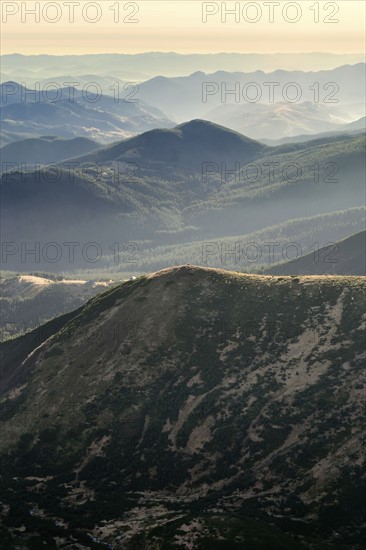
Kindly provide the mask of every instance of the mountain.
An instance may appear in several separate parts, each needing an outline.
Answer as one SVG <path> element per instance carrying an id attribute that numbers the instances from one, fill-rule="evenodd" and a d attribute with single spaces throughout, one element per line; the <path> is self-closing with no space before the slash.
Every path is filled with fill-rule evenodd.
<path id="1" fill-rule="evenodd" d="M 107 143 L 154 128 L 162 126 L 172 126 L 171 122 L 162 112 L 140 100 L 132 98 L 131 91 L 114 97 L 103 94 L 96 88 L 82 90 L 69 86 L 63 88 L 59 86 L 38 90 L 29 90 L 25 86 L 12 82 L 1 83 L 1 99 L 0 118 L 2 127 L 6 132 L 27 133 L 42 135 L 56 135 L 67 138 L 76 137 L 86 137 Z"/>
<path id="2" fill-rule="evenodd" d="M 365 136 L 332 138 L 319 142 L 289 144 L 277 147 L 268 147 L 234 132 L 206 121 L 192 121 L 171 129 L 154 130 L 75 159 L 71 163 L 54 165 L 41 170 L 23 172 L 15 171 L 2 175 L 0 185 L 2 200 L 2 236 L 7 245 L 4 269 L 23 271 L 25 256 L 28 270 L 66 270 L 98 268 L 109 263 L 129 262 L 131 255 L 123 251 L 141 248 L 139 243 L 149 241 L 150 247 L 216 239 L 233 235 L 243 235 L 298 218 L 308 218 L 322 214 L 355 208 L 364 202 Z M 76 243 L 77 261 L 69 261 L 69 242 Z M 94 241 L 93 261 L 84 253 Z M 132 269 L 137 269 L 138 260 L 134 257 Z"/>
<path id="3" fill-rule="evenodd" d="M 79 163 L 88 162 L 106 164 L 110 162 L 134 162 L 140 170 L 161 169 L 162 164 L 168 167 L 192 174 L 196 172 L 202 173 L 203 162 L 212 162 L 218 160 L 223 163 L 248 162 L 258 157 L 266 151 L 266 146 L 229 129 L 211 122 L 202 120 L 193 120 L 177 126 L 172 129 L 155 129 L 138 136 L 104 148 L 100 150 L 76 159 Z"/>
<path id="4" fill-rule="evenodd" d="M 234 111 L 231 115 L 232 122 L 237 124 L 242 123 L 242 127 L 237 126 L 233 129 L 246 133 L 255 139 L 260 138 L 271 138 L 267 133 L 251 135 L 244 129 L 245 119 L 252 111 L 257 115 L 259 109 L 267 107 L 270 113 L 275 104 L 285 103 L 290 111 L 303 102 L 309 109 L 308 123 L 312 123 L 311 132 L 321 131 L 315 117 L 311 119 L 311 105 L 321 118 L 326 117 L 334 110 L 336 115 L 344 119 L 339 122 L 347 122 L 365 115 L 363 101 L 365 90 L 365 62 L 356 64 L 339 66 L 331 70 L 277 70 L 265 72 L 257 67 L 251 71 L 246 72 L 242 68 L 238 71 L 223 70 L 207 73 L 201 68 L 192 74 L 177 77 L 157 76 L 139 84 L 139 98 L 162 110 L 171 118 L 180 122 L 194 118 L 202 118 L 229 126 L 231 107 Z M 235 114 L 245 118 L 241 121 L 235 120 Z M 280 133 L 272 137 L 285 137 Z M 214 115 L 222 118 L 210 118 Z"/>
<path id="5" fill-rule="evenodd" d="M 310 141 L 317 139 L 321 139 L 335 137 L 340 138 L 343 134 L 343 136 L 350 135 L 354 135 L 364 133 L 366 128 L 366 117 L 361 117 L 361 118 L 350 123 L 345 124 L 339 126 L 338 130 L 327 132 L 322 132 L 314 134 L 304 134 L 288 137 L 277 139 L 270 139 L 262 138 L 261 142 L 271 146 L 275 146 L 284 144 L 289 143 L 294 143 Z"/>
<path id="6" fill-rule="evenodd" d="M 207 113 L 207 118 L 234 130 L 245 134 L 255 139 L 278 140 L 279 135 L 283 143 L 288 142 L 288 138 L 301 134 L 313 134 L 346 130 L 348 126 L 345 119 L 347 115 L 344 109 L 325 106 L 310 102 L 292 103 L 279 102 L 268 105 L 258 103 L 246 105 L 228 104 L 222 105 Z"/>
<path id="7" fill-rule="evenodd" d="M 173 125 L 172 120 L 179 122 L 199 118 L 222 124 L 255 139 L 275 139 L 307 133 L 316 133 L 338 130 L 340 126 L 364 115 L 363 101 L 365 90 L 365 63 L 358 63 L 354 65 L 344 65 L 330 70 L 314 71 L 278 70 L 271 72 L 260 70 L 249 72 L 230 72 L 223 70 L 212 73 L 204 73 L 201 68 L 192 74 L 177 77 L 157 76 L 139 83 L 129 82 L 117 72 L 111 72 L 109 78 L 106 67 L 101 75 L 90 67 L 90 74 L 78 72 L 82 77 L 73 76 L 71 71 L 59 81 L 62 71 L 54 82 L 48 73 L 47 79 L 41 79 L 41 92 L 35 93 L 30 88 L 35 85 L 33 79 L 25 79 L 27 88 L 13 81 L 1 83 L 2 119 L 3 130 L 8 133 L 23 133 L 40 135 L 55 134 L 65 137 L 75 137 L 80 135 L 108 143 L 154 128 Z M 270 83 L 275 84 L 272 97 L 269 88 Z M 75 81 L 83 90 L 71 85 Z M 112 96 L 118 90 L 117 102 Z M 40 85 L 40 74 L 36 75 L 38 85 Z M 298 99 L 293 100 L 293 93 L 298 94 Z M 67 99 L 71 97 L 76 98 L 71 102 Z M 253 93 L 259 96 L 253 100 Z M 80 128 L 77 134 L 77 121 Z"/>
<path id="8" fill-rule="evenodd" d="M 4 146 L 0 149 L 1 171 L 9 171 L 12 167 L 6 165 L 10 163 L 16 164 L 18 170 L 22 162 L 29 167 L 38 163 L 43 164 L 59 162 L 75 156 L 83 155 L 99 148 L 100 144 L 95 141 L 85 138 L 66 139 L 54 136 L 43 136 L 39 138 L 31 138 L 17 141 Z"/>
<path id="9" fill-rule="evenodd" d="M 2 73 L 15 77 L 34 74 L 36 78 L 47 78 L 67 74 L 77 78 L 82 74 L 111 74 L 121 78 L 139 81 L 156 76 L 156 67 L 159 67 L 160 74 L 173 77 L 198 71 L 215 72 L 219 66 L 225 71 L 255 71 L 259 68 L 263 71 L 273 71 L 279 68 L 290 70 L 296 70 L 300 65 L 304 71 L 316 71 L 320 69 L 332 69 L 345 64 L 353 64 L 363 62 L 365 57 L 361 54 L 307 53 L 246 54 L 240 53 L 188 54 L 180 54 L 172 52 L 147 52 L 136 54 L 97 54 L 75 55 L 24 55 L 16 53 L 1 56 Z"/>
<path id="10" fill-rule="evenodd" d="M 80 548 L 100 547 L 133 549 L 184 548 L 250 548 L 256 549 L 362 548 L 366 536 L 364 427 L 365 423 L 364 391 L 365 385 L 363 320 L 366 278 L 358 277 L 270 277 L 180 266 L 124 283 L 92 299 L 85 306 L 46 325 L 43 338 L 35 344 L 32 333 L 2 344 L 1 427 L 0 447 L 2 539 L 8 548 L 28 547 L 68 548 L 72 544 Z"/>
<path id="11" fill-rule="evenodd" d="M 39 137 L 35 134 L 31 133 L 31 132 L 26 134 L 22 133 L 17 134 L 16 132 L 8 131 L 2 131 L 1 135 L 0 136 L 0 147 L 7 145 L 16 141 L 32 138 L 34 138 Z"/>
<path id="12" fill-rule="evenodd" d="M 31 77 L 27 76 L 26 80 L 29 87 L 34 87 L 35 82 L 39 82 L 41 88 L 51 83 L 57 83 L 62 88 L 69 82 L 74 82 L 73 86 L 77 88 L 83 88 L 88 89 L 91 83 L 96 84 L 99 90 L 100 90 L 106 95 L 112 95 L 113 91 L 120 90 L 124 97 L 128 97 L 133 90 L 131 85 L 135 79 L 127 73 L 124 76 L 124 81 L 112 74 L 82 74 L 80 73 L 76 76 L 65 74 L 58 76 L 48 77 L 40 81 L 38 75 L 38 80 L 32 81 Z M 128 84 L 131 87 L 127 88 Z"/>
<path id="13" fill-rule="evenodd" d="M 111 281 L 77 280 L 64 279 L 60 276 L 56 277 L 49 274 L 33 275 L 1 276 L 0 285 L 1 332 L 0 339 L 4 340 L 22 334 L 42 325 L 53 318 L 78 308 L 92 297 L 111 285 Z"/>
<path id="14" fill-rule="evenodd" d="M 298 258 L 294 261 L 275 266 L 266 270 L 266 273 L 276 275 L 341 275 L 366 276 L 366 231 L 364 230 L 347 238 L 337 242 L 332 242 L 321 248 L 314 247 L 314 252 Z"/>
<path id="15" fill-rule="evenodd" d="M 361 118 L 352 122 L 348 124 L 348 129 L 351 131 L 365 131 L 366 127 L 366 117 L 361 117 Z"/>

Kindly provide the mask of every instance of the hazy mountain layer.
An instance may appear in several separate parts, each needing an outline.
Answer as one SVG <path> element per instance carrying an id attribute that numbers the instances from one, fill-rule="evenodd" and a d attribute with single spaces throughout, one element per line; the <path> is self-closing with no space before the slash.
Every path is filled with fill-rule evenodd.
<path id="1" fill-rule="evenodd" d="M 49 135 L 56 135 L 67 138 L 76 137 L 86 137 L 104 143 L 108 143 L 134 135 L 152 128 L 174 125 L 160 110 L 140 100 L 129 99 L 129 95 L 133 96 L 133 90 L 120 97 L 118 93 L 115 97 L 111 91 L 109 95 L 103 94 L 95 87 L 85 90 L 81 90 L 71 86 L 31 90 L 15 82 L 8 82 L 1 85 L 1 100 L 0 117 L 2 129 L 7 133 Z"/>
<path id="2" fill-rule="evenodd" d="M 216 71 L 218 66 L 227 71 L 237 71 L 241 70 L 252 71 L 260 70 L 269 71 L 280 68 L 290 70 L 297 70 L 300 63 L 303 70 L 314 71 L 321 69 L 331 69 L 347 63 L 361 63 L 365 58 L 360 54 L 336 54 L 332 53 L 256 54 L 229 53 L 206 54 L 183 54 L 160 52 L 149 52 L 137 54 L 104 54 L 82 55 L 31 55 L 11 54 L 1 56 L 2 72 L 10 75 L 31 76 L 35 73 L 37 79 L 66 74 L 78 77 L 81 74 L 111 74 L 124 79 L 142 80 L 156 76 L 156 66 L 161 74 L 168 76 L 178 76 L 196 71 Z"/>
<path id="3" fill-rule="evenodd" d="M 20 168 L 22 163 L 25 163 L 25 169 L 29 169 L 33 165 L 37 163 L 42 164 L 53 163 L 62 161 L 72 157 L 85 154 L 99 148 L 100 144 L 90 139 L 84 138 L 65 139 L 53 136 L 45 136 L 38 138 L 33 138 L 17 141 L 4 146 L 0 150 L 1 171 L 8 171 L 15 168 Z M 10 163 L 17 166 L 9 166 Z"/>
<path id="4" fill-rule="evenodd" d="M 246 133 L 248 127 L 255 131 L 255 126 L 251 125 L 252 119 L 261 109 L 267 109 L 267 113 L 274 112 L 275 105 L 284 102 L 289 111 L 301 116 L 298 125 L 310 122 L 312 113 L 315 109 L 321 119 L 328 117 L 332 111 L 346 123 L 365 115 L 364 103 L 365 85 L 365 63 L 358 63 L 354 65 L 339 66 L 331 70 L 312 71 L 298 70 L 276 70 L 267 73 L 255 67 L 252 72 L 231 72 L 227 70 L 221 70 L 207 74 L 201 70 L 187 76 L 179 76 L 172 78 L 157 76 L 139 85 L 139 98 L 162 110 L 171 118 L 180 122 L 194 118 L 203 118 L 229 126 L 230 118 L 217 120 L 210 118 L 214 108 L 218 108 L 224 113 L 234 107 L 234 114 L 230 121 L 242 126 L 233 128 Z M 273 132 L 279 120 L 274 121 L 267 120 L 267 125 L 260 129 Z M 282 133 L 286 128 L 277 126 L 278 134 L 272 137 L 285 137 Z M 317 132 L 317 118 L 312 119 L 312 132 Z M 270 138 L 265 131 L 260 135 L 256 134 L 250 137 Z M 242 114 L 241 120 L 235 120 L 235 112 L 237 117 Z M 296 119 L 291 121 L 296 129 Z M 298 108 L 303 103 L 302 113 Z M 250 124 L 246 127 L 248 116 Z"/>
<path id="5" fill-rule="evenodd" d="M 344 125 L 335 131 L 329 132 L 323 132 L 315 134 L 306 134 L 298 135 L 291 137 L 282 138 L 278 139 L 261 139 L 262 142 L 268 145 L 275 146 L 284 144 L 289 143 L 294 143 L 308 141 L 325 138 L 329 137 L 336 136 L 340 137 L 341 134 L 346 135 L 353 135 L 365 132 L 366 126 L 366 117 L 361 117 L 361 118 L 353 122 Z"/>
<path id="6" fill-rule="evenodd" d="M 205 118 L 212 121 L 244 134 L 254 139 L 277 139 L 280 135 L 286 143 L 286 139 L 301 134 L 317 134 L 315 133 L 348 130 L 352 131 L 352 123 L 348 124 L 349 116 L 344 108 L 316 104 L 309 102 L 291 104 L 280 102 L 269 105 L 257 104 L 242 105 L 232 104 L 221 105 L 206 114 Z"/>
<path id="7" fill-rule="evenodd" d="M 110 256 L 118 243 L 121 251 L 132 242 L 148 240 L 154 246 L 225 237 L 232 235 L 243 235 L 291 220 L 356 207 L 364 203 L 365 136 L 326 138 L 312 142 L 269 147 L 220 126 L 204 121 L 192 121 L 171 130 L 154 130 L 75 159 L 75 169 L 65 164 L 27 173 L 15 172 L 3 174 L 1 181 L 3 238 L 7 245 L 4 269 L 19 269 L 25 256 L 30 269 L 56 270 L 94 267 L 82 251 L 91 242 L 97 242 L 95 257 Z M 72 242 L 77 248 L 76 259 L 72 261 L 66 243 Z M 54 250 L 49 254 L 47 245 L 55 241 Z M 35 255 L 27 254 L 36 247 Z"/>

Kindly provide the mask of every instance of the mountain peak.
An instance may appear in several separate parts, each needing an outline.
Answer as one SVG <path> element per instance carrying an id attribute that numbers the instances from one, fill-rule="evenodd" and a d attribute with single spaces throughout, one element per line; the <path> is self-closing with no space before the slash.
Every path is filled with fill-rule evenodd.
<path id="1" fill-rule="evenodd" d="M 182 169 L 186 172 L 196 173 L 198 171 L 202 173 L 202 166 L 204 162 L 240 163 L 250 162 L 259 156 L 267 147 L 261 143 L 246 137 L 223 126 L 201 119 L 195 119 L 171 128 L 154 129 L 102 149 L 93 154 L 77 159 L 80 161 L 101 163 L 117 161 L 136 162 L 141 170 L 152 162 L 158 162 L 176 168 Z"/>
<path id="2" fill-rule="evenodd" d="M 194 119 L 180 124 L 174 129 L 186 130 L 193 129 L 197 131 L 204 131 L 209 129 L 212 130 L 223 130 L 229 133 L 233 131 L 222 125 L 203 119 Z M 232 132 L 240 135 L 242 135 L 236 132 Z"/>

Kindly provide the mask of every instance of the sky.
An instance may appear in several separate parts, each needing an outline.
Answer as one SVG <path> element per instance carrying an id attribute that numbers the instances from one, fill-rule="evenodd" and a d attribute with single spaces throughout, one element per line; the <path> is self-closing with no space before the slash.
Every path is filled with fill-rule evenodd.
<path id="1" fill-rule="evenodd" d="M 247 53 L 308 52 L 363 53 L 365 45 L 365 2 L 361 0 L 341 0 L 337 2 L 306 0 L 291 2 L 287 0 L 244 2 L 203 2 L 199 0 L 146 0 L 133 2 L 101 0 L 95 3 L 88 0 L 68 1 L 1 1 L 1 53 L 48 54 L 120 53 L 137 53 L 150 51 L 189 53 L 240 52 Z M 235 9 L 235 14 L 224 13 Z"/>

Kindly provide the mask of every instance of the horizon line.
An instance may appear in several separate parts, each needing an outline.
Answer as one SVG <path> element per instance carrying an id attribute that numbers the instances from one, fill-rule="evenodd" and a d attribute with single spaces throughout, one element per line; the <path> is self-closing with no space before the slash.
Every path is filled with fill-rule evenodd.
<path id="1" fill-rule="evenodd" d="M 359 52 L 343 53 L 327 51 L 321 52 L 317 51 L 311 52 L 306 52 L 302 51 L 296 52 L 263 52 L 259 53 L 255 52 L 242 52 L 238 51 L 226 52 L 221 51 L 215 52 L 196 52 L 185 53 L 173 51 L 146 51 L 142 52 L 124 53 L 123 52 L 83 53 L 69 54 L 71 53 L 59 54 L 37 53 L 30 54 L 18 52 L 6 53 L 0 54 L 0 57 L 13 55 L 17 55 L 26 57 L 35 56 L 62 57 L 90 56 L 93 55 L 97 56 L 110 55 L 124 55 L 128 56 L 141 55 L 147 55 L 156 54 L 185 56 L 190 55 L 205 55 L 209 56 L 220 55 L 252 55 L 263 56 L 272 55 L 270 56 L 283 55 L 293 56 L 296 55 L 325 55 L 344 56 L 361 55 L 365 56 L 365 52 Z M 366 62 L 366 56 L 365 58 L 365 64 Z"/>

